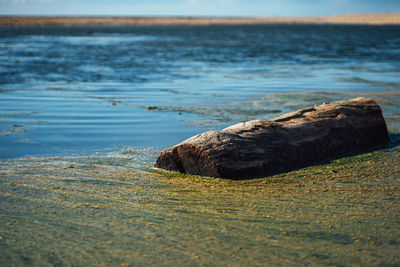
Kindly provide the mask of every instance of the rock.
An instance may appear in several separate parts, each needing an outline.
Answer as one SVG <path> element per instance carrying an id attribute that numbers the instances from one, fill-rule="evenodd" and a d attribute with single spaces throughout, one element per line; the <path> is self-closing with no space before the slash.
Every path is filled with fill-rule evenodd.
<path id="1" fill-rule="evenodd" d="M 358 97 L 350 100 L 333 103 L 327 103 L 286 114 L 271 120 L 254 120 L 234 125 L 219 131 L 210 131 L 194 136 L 179 144 L 162 151 L 156 162 L 155 167 L 167 170 L 204 176 L 234 179 L 252 178 L 261 177 L 303 166 L 332 157 L 336 157 L 352 151 L 362 150 L 387 143 L 389 139 L 386 125 L 380 108 L 372 98 Z"/>

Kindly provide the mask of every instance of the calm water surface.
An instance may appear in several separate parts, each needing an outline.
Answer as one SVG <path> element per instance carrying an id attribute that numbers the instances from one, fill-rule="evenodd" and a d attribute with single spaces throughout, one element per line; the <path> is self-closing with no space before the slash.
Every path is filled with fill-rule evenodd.
<path id="1" fill-rule="evenodd" d="M 400 232 L 399 161 L 400 137 L 400 27 L 380 26 L 253 25 L 249 26 L 170 26 L 20 27 L 0 28 L 0 266 L 9 266 L 325 266 L 397 266 L 399 262 Z M 201 132 L 256 118 L 269 118 L 307 106 L 346 99 L 361 95 L 373 97 L 381 106 L 394 144 L 385 149 L 279 175 L 248 181 L 229 181 L 180 175 L 150 170 L 160 150 Z"/>
<path id="2" fill-rule="evenodd" d="M 0 27 L 0 158 L 4 159 L 29 155 L 61 155 L 73 153 L 87 153 L 131 147 L 145 147 L 163 148 L 172 145 L 200 132 L 255 118 L 270 118 L 305 105 L 294 97 L 286 97 L 285 93 L 307 92 L 309 104 L 317 104 L 331 98 L 333 93 L 343 92 L 400 91 L 400 27 L 280 25 L 254 26 L 120 26 L 66 27 Z M 334 99 L 342 99 L 348 96 L 338 95 Z"/>

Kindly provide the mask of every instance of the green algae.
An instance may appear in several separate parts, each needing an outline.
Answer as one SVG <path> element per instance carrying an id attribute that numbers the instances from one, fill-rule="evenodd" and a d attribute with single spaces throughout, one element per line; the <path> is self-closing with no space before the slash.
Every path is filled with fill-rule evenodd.
<path id="1" fill-rule="evenodd" d="M 52 265 L 139 266 L 175 266 L 186 265 L 238 266 L 299 265 L 372 266 L 399 265 L 400 231 L 400 165 L 400 145 L 398 104 L 400 95 L 397 91 L 367 93 L 380 104 L 391 133 L 392 143 L 385 149 L 341 158 L 305 168 L 264 178 L 242 181 L 214 179 L 156 170 L 151 168 L 160 151 L 152 149 L 125 149 L 121 152 L 90 156 L 14 159 L 0 162 L 0 266 Z M 322 102 L 332 102 L 358 95 L 354 93 L 316 92 L 311 94 L 301 93 L 272 94 L 254 100 L 235 103 L 228 109 L 167 110 L 149 109 L 153 112 L 191 112 L 202 117 L 204 123 L 220 123 L 228 118 L 237 120 L 262 115 L 266 106 L 271 110 L 278 108 L 284 112 Z M 241 112 L 243 106 L 249 107 L 249 112 Z M 199 124 L 202 120 L 192 120 Z"/>
<path id="2" fill-rule="evenodd" d="M 218 126 L 222 123 L 237 121 L 245 121 L 253 119 L 257 117 L 264 116 L 271 114 L 277 114 L 282 112 L 279 108 L 275 107 L 274 108 L 252 107 L 247 106 L 243 107 L 239 105 L 236 107 L 228 107 L 206 106 L 193 106 L 162 105 L 158 106 L 139 106 L 139 108 L 146 108 L 147 111 L 160 112 L 167 113 L 171 112 L 181 114 L 188 114 L 200 116 L 200 119 L 195 120 L 188 118 L 184 118 L 180 120 L 187 122 L 190 126 Z"/>
<path id="3" fill-rule="evenodd" d="M 16 124 L 4 130 L 0 131 L 0 136 L 6 136 L 18 134 L 22 134 L 26 132 L 31 130 L 32 129 L 24 128 L 24 125 Z"/>
<path id="4" fill-rule="evenodd" d="M 144 109 L 150 112 L 157 112 L 165 114 L 174 113 L 181 115 L 189 115 L 189 118 L 184 116 L 180 119 L 190 126 L 213 127 L 256 119 L 271 119 L 289 112 L 319 104 L 326 102 L 335 102 L 360 96 L 371 97 L 382 107 L 384 116 L 389 125 L 395 125 L 397 131 L 400 131 L 398 120 L 398 108 L 400 100 L 400 94 L 398 89 L 390 87 L 384 89 L 392 89 L 387 91 L 356 92 L 324 91 L 298 92 L 269 93 L 266 95 L 258 95 L 242 101 L 234 101 L 222 104 L 218 101 L 214 102 L 201 103 L 198 105 L 179 104 L 167 105 L 135 105 L 136 108 Z M 130 106 L 122 100 L 120 104 Z M 174 94 L 181 94 L 179 91 Z"/>
<path id="5" fill-rule="evenodd" d="M 240 181 L 207 178 L 150 169 L 126 166 L 126 154 L 103 157 L 77 157 L 33 158 L 8 160 L 0 164 L 0 251 L 0 266 L 50 265 L 156 266 L 199 265 L 239 266 L 292 265 L 334 265 L 338 266 L 367 265 L 396 265 L 400 263 L 398 252 L 400 245 L 400 164 L 400 147 L 394 145 L 386 149 L 337 159 L 330 162 L 264 178 Z M 126 152 L 131 155 L 139 152 Z"/>

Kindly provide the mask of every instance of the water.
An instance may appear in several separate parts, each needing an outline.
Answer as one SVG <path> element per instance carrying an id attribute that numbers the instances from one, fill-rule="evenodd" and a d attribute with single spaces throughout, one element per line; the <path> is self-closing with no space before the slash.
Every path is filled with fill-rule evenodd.
<path id="1" fill-rule="evenodd" d="M 400 27 L 388 26 L 268 25 L 243 26 L 180 26 L 2 27 L 0 33 L 0 266 L 259 266 L 278 265 L 301 266 L 396 266 L 400 261 L 400 196 L 400 145 Z M 270 118 L 304 107 L 351 98 L 360 95 L 373 97 L 382 108 L 392 139 L 391 145 L 378 151 L 339 159 L 323 164 L 265 178 L 243 181 L 204 178 L 157 171 L 151 168 L 161 149 L 175 144 L 197 133 L 256 118 Z"/>
<path id="2" fill-rule="evenodd" d="M 292 110 L 330 100 L 339 100 L 359 94 L 364 95 L 373 92 L 400 92 L 400 27 L 394 26 L 264 25 L 246 26 L 93 26 L 71 27 L 4 27 L 0 29 L 0 158 L 4 159 L 32 155 L 50 155 L 89 154 L 96 152 L 122 150 L 129 148 L 152 148 L 159 150 L 177 143 L 195 134 L 211 129 L 219 129 L 238 122 L 258 118 L 271 118 Z M 399 109 L 388 111 L 387 116 L 398 116 Z"/>

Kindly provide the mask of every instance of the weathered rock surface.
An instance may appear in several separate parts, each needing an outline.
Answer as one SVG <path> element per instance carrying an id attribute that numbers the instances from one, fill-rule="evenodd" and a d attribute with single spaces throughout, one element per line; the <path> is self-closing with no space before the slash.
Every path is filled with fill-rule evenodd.
<path id="1" fill-rule="evenodd" d="M 260 177 L 312 163 L 327 158 L 340 155 L 344 153 L 385 144 L 389 139 L 386 125 L 379 106 L 371 98 L 359 97 L 350 100 L 316 106 L 289 113 L 271 120 L 255 120 L 237 124 L 219 131 L 210 131 L 194 136 L 179 144 L 165 150 L 161 153 L 156 162 L 155 167 L 167 170 L 197 175 L 232 179 Z"/>

